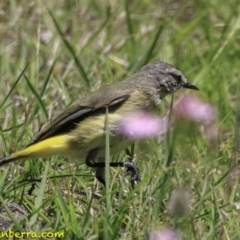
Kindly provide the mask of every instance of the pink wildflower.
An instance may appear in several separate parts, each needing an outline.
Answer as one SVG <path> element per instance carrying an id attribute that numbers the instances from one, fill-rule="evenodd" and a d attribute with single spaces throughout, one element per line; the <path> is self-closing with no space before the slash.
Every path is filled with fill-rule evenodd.
<path id="1" fill-rule="evenodd" d="M 166 228 L 159 231 L 154 231 L 149 233 L 146 239 L 149 240 L 179 240 L 181 239 L 178 232 L 175 229 L 171 228 Z"/>
<path id="2" fill-rule="evenodd" d="M 142 112 L 138 112 L 131 114 L 123 119 L 121 122 L 121 126 L 119 131 L 120 133 L 125 135 L 131 139 L 132 140 L 142 139 L 156 137 L 159 135 L 161 135 L 165 134 L 168 130 L 170 126 L 169 122 L 167 118 L 162 118 L 157 116 L 152 113 L 144 111 L 140 111 Z"/>
<path id="3" fill-rule="evenodd" d="M 211 121 L 215 119 L 217 115 L 217 111 L 215 107 L 209 103 L 204 102 L 199 98 L 195 96 L 185 96 L 179 100 L 175 107 L 174 114 L 177 119 L 186 119 L 194 121 L 202 122 L 207 121 Z"/>

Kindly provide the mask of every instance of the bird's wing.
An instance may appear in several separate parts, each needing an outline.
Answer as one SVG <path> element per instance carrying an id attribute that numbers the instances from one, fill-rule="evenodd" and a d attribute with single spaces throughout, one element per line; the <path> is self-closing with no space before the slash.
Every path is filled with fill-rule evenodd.
<path id="1" fill-rule="evenodd" d="M 123 81 L 103 86 L 97 90 L 89 94 L 89 95 L 73 105 L 60 114 L 57 118 L 51 122 L 42 130 L 35 136 L 30 144 L 31 145 L 35 143 L 58 134 L 60 134 L 68 131 L 75 127 L 78 123 L 91 114 L 98 113 L 96 112 L 102 110 L 106 107 L 116 106 L 118 104 L 126 100 L 131 94 L 135 88 L 130 84 L 125 85 L 125 81 Z"/>

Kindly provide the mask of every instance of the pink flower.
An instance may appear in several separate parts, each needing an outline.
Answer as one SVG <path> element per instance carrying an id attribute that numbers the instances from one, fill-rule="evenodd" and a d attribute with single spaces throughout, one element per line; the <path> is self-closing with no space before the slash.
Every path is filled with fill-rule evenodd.
<path id="1" fill-rule="evenodd" d="M 159 231 L 155 231 L 148 233 L 147 238 L 145 239 L 150 240 L 179 240 L 181 239 L 179 233 L 174 229 L 170 228 L 166 228 Z"/>
<path id="2" fill-rule="evenodd" d="M 120 127 L 119 132 L 124 135 L 125 135 L 132 140 L 142 139 L 156 137 L 160 135 L 166 134 L 170 126 L 168 119 L 159 117 L 150 112 L 142 111 L 138 111 L 140 112 L 133 113 L 124 118 L 120 123 Z"/>
<path id="3" fill-rule="evenodd" d="M 192 96 L 188 95 L 190 96 L 185 96 L 179 100 L 179 101 L 174 108 L 174 116 L 178 119 L 186 119 L 194 121 L 202 122 L 207 121 L 211 121 L 215 119 L 217 115 L 217 111 L 215 107 L 209 103 L 204 102 L 199 98 L 195 96 Z"/>
<path id="4" fill-rule="evenodd" d="M 183 189 L 175 189 L 172 191 L 168 205 L 168 211 L 172 217 L 179 218 L 188 217 L 190 213 L 190 200 L 191 196 L 189 191 L 187 189 L 181 188 Z"/>
<path id="5" fill-rule="evenodd" d="M 212 146 L 215 146 L 213 145 L 217 144 L 219 137 L 219 128 L 216 123 L 212 122 L 207 122 L 203 124 L 202 123 L 201 130 L 201 131 L 204 137 L 209 140 Z"/>

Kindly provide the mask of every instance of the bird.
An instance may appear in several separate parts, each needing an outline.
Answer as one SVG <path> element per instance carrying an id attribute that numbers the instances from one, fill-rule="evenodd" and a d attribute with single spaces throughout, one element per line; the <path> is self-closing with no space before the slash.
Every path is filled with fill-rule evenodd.
<path id="1" fill-rule="evenodd" d="M 157 110 L 163 98 L 181 88 L 185 88 L 195 90 L 199 90 L 195 85 L 191 84 L 183 74 L 173 65 L 160 61 L 155 61 L 144 66 L 140 71 L 121 81 L 108 84 L 101 87 L 82 98 L 64 111 L 39 132 L 35 136 L 30 143 L 24 148 L 0 159 L 0 166 L 17 160 L 42 158 L 56 156 L 63 156 L 71 159 L 75 159 L 79 162 L 85 162 L 88 167 L 96 168 L 96 177 L 101 183 L 105 184 L 105 179 L 103 174 L 105 165 L 105 132 L 106 108 L 108 108 L 108 122 L 110 145 L 110 154 L 114 155 L 130 146 L 134 141 L 118 131 L 122 120 L 130 114 L 144 110 L 153 112 Z M 132 182 L 137 183 L 140 179 L 140 172 L 136 165 L 131 161 L 124 162 L 110 162 L 111 167 L 123 166 L 127 168 L 126 173 L 132 172 Z"/>

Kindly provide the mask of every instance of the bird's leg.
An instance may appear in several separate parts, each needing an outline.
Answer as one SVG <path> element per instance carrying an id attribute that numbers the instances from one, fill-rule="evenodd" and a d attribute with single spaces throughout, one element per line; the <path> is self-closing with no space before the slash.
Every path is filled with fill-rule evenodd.
<path id="1" fill-rule="evenodd" d="M 128 157 L 129 161 L 125 162 L 124 165 L 126 169 L 123 175 L 123 177 L 125 177 L 130 174 L 131 174 L 131 183 L 133 187 L 138 184 L 139 181 L 140 183 L 141 178 L 140 174 L 140 170 L 138 168 L 133 162 L 133 158 L 134 150 L 132 146 L 132 152 L 129 151 L 129 149 L 126 149 L 125 151 Z"/>
<path id="2" fill-rule="evenodd" d="M 96 149 L 91 150 L 88 154 L 86 158 L 86 161 L 85 162 L 87 166 L 95 168 L 99 168 L 103 167 L 104 169 L 105 165 L 105 162 L 104 161 L 100 162 L 97 162 L 95 161 L 97 157 L 98 151 L 97 147 Z M 111 162 L 109 163 L 110 167 L 123 167 L 125 166 L 123 162 Z"/>
<path id="3" fill-rule="evenodd" d="M 131 173 L 132 177 L 131 179 L 131 183 L 133 186 L 135 185 L 141 180 L 140 173 L 139 169 L 136 166 L 132 161 L 133 157 L 131 155 L 129 151 L 127 153 L 130 157 L 130 161 L 125 162 L 110 162 L 109 165 L 111 167 L 125 167 L 126 169 L 124 173 L 124 177 Z M 98 151 L 97 147 L 96 149 L 91 150 L 88 154 L 86 158 L 86 165 L 90 167 L 97 168 L 96 173 L 96 177 L 104 186 L 105 184 L 105 178 L 104 180 L 105 174 L 104 176 L 105 172 L 104 167 L 105 167 L 105 163 L 104 161 L 100 162 L 97 162 L 95 161 L 97 157 Z"/>
<path id="4" fill-rule="evenodd" d="M 98 167 L 96 170 L 95 176 L 99 182 L 103 184 L 105 186 L 106 185 L 105 178 L 105 168 L 103 167 Z"/>
<path id="5" fill-rule="evenodd" d="M 105 187 L 105 162 L 102 160 L 101 162 L 97 162 L 95 161 L 97 157 L 98 151 L 97 147 L 96 149 L 91 150 L 88 154 L 86 158 L 86 165 L 93 168 L 98 168 L 96 169 L 96 173 L 95 175 L 99 182 L 101 182 Z M 120 162 L 113 162 L 109 164 L 111 168 L 112 167 L 123 167 L 124 165 L 124 163 Z"/>
<path id="6" fill-rule="evenodd" d="M 99 166 L 99 164 L 102 165 L 102 163 L 96 162 L 95 161 L 97 157 L 98 151 L 97 147 L 96 149 L 91 150 L 88 154 L 86 158 L 86 162 L 85 160 L 86 165 L 93 168 L 97 168 L 96 171 L 95 175 L 99 182 L 103 184 L 105 187 L 105 167 L 104 169 L 105 164 L 104 162 L 103 166 Z"/>

